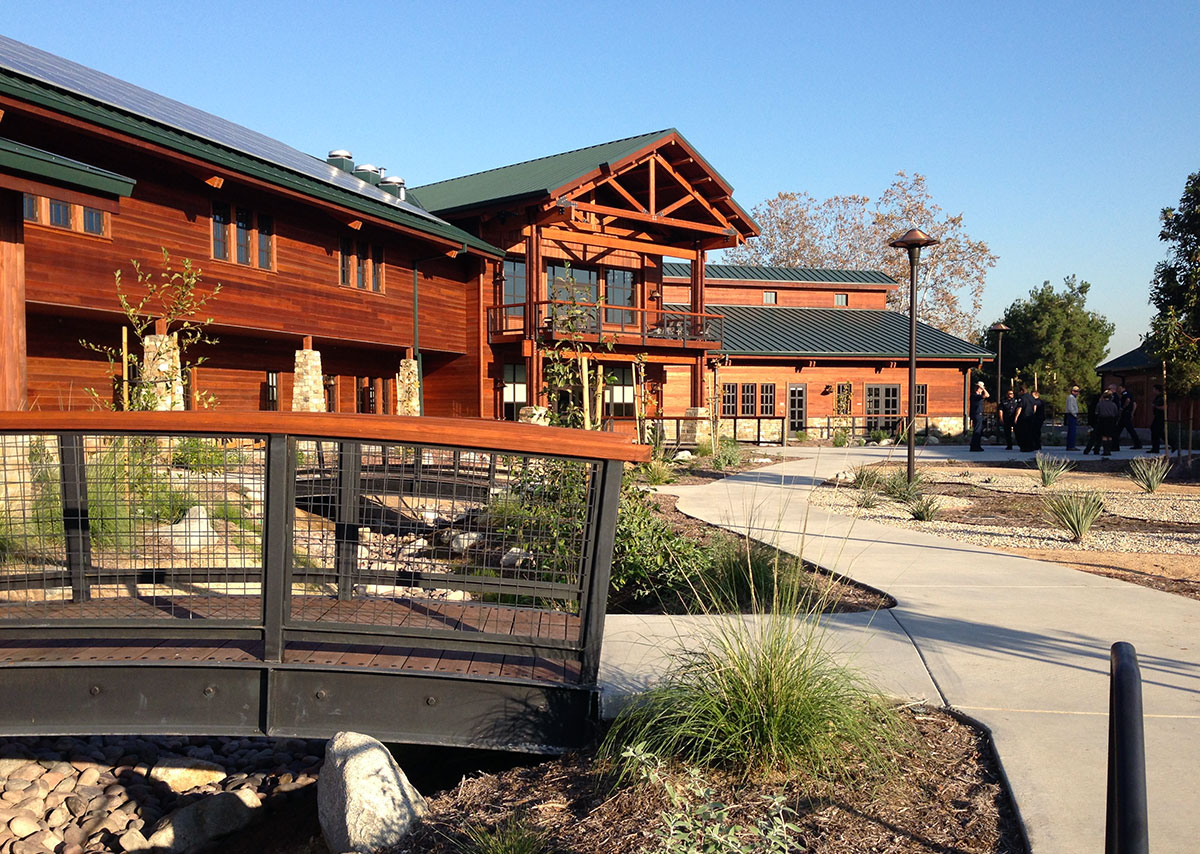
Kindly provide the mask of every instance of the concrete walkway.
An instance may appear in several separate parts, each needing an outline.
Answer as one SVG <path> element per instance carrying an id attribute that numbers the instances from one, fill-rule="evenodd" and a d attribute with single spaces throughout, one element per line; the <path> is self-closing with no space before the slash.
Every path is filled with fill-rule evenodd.
<path id="1" fill-rule="evenodd" d="M 850 519 L 807 504 L 806 496 L 813 484 L 854 466 L 888 457 L 903 461 L 903 449 L 790 449 L 798 459 L 705 485 L 668 488 L 680 496 L 679 510 L 705 521 L 742 531 L 891 594 L 899 604 L 886 612 L 829 616 L 830 643 L 892 695 L 956 708 L 989 727 L 1035 854 L 1098 852 L 1103 849 L 1108 697 L 1108 650 L 1119 639 L 1135 644 L 1142 667 L 1147 749 L 1150 843 L 1155 853 L 1195 851 L 1200 833 L 1200 602 L 1047 563 L 994 552 L 928 534 Z M 702 628 L 703 618 L 609 616 L 601 673 L 608 713 L 618 705 L 622 695 L 651 683 L 677 648 Z M 963 446 L 940 446 L 924 451 L 925 458 L 1008 459 L 1014 454 L 992 449 L 970 455 Z M 1120 457 L 1141 456 L 1142 452 L 1122 451 Z"/>

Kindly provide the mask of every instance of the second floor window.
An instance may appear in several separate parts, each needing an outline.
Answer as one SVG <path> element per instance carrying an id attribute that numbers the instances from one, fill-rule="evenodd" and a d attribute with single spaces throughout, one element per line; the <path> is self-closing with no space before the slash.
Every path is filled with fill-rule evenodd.
<path id="1" fill-rule="evenodd" d="M 838 293 L 834 295 L 834 305 L 838 307 L 848 307 L 848 294 L 842 293 Z"/>
<path id="2" fill-rule="evenodd" d="M 368 241 L 358 240 L 344 235 L 339 242 L 340 262 L 339 282 L 342 286 L 380 293 L 384 291 L 384 255 L 382 247 L 371 245 Z"/>
<path id="3" fill-rule="evenodd" d="M 211 223 L 212 255 L 214 259 L 233 262 L 245 266 L 256 266 L 261 269 L 274 269 L 274 232 L 273 217 L 239 206 L 233 209 L 228 203 L 214 202 L 212 206 Z"/>
<path id="4" fill-rule="evenodd" d="M 526 298 L 526 266 L 524 260 L 506 260 L 503 265 L 503 282 L 502 303 L 505 307 L 505 313 L 514 317 L 523 317 Z"/>
<path id="5" fill-rule="evenodd" d="M 26 222 L 46 224 L 56 228 L 101 237 L 108 237 L 108 216 L 103 210 L 55 199 L 27 194 L 23 194 L 23 217 Z"/>
<path id="6" fill-rule="evenodd" d="M 763 291 L 763 305 L 773 305 L 777 304 L 777 291 Z"/>

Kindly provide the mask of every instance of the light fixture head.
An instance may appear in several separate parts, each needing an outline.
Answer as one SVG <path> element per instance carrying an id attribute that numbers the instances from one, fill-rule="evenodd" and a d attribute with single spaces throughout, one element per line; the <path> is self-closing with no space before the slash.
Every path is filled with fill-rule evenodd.
<path id="1" fill-rule="evenodd" d="M 924 247 L 939 244 L 941 241 L 930 236 L 918 228 L 912 228 L 900 237 L 894 240 L 890 241 L 888 245 L 894 248 L 908 249 Z"/>

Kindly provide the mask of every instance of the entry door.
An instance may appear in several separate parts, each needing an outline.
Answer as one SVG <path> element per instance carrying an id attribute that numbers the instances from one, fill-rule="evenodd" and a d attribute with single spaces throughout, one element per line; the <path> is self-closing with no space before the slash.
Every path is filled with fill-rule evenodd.
<path id="1" fill-rule="evenodd" d="M 898 419 L 893 416 L 898 416 L 900 412 L 900 384 L 868 384 L 865 388 L 865 400 L 866 430 L 870 431 L 878 429 L 893 433 L 898 425 Z"/>
<path id="2" fill-rule="evenodd" d="M 807 430 L 806 384 L 788 384 L 788 427 L 789 433 L 794 433 Z"/>

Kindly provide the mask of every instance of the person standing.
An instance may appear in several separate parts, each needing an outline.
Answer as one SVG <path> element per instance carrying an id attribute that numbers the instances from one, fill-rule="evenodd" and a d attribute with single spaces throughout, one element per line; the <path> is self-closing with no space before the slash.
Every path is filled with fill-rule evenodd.
<path id="1" fill-rule="evenodd" d="M 1014 391 L 1010 388 L 1006 393 L 1005 397 L 998 405 L 998 415 L 1003 433 L 1003 437 L 1006 444 L 1006 450 L 1012 450 L 1013 446 L 1015 415 L 1019 404 L 1014 395 Z"/>
<path id="2" fill-rule="evenodd" d="M 1097 409 L 1100 398 L 1099 394 L 1090 398 L 1087 410 L 1087 416 L 1089 428 L 1089 434 L 1083 452 L 1084 455 L 1093 452 L 1099 455 L 1101 451 L 1101 438 L 1098 424 Z"/>
<path id="3" fill-rule="evenodd" d="M 970 398 L 970 413 L 972 428 L 970 451 L 980 452 L 984 450 L 981 443 L 983 428 L 983 403 L 989 396 L 983 381 L 978 381 Z"/>
<path id="4" fill-rule="evenodd" d="M 1162 444 L 1165 440 L 1165 398 L 1163 386 L 1159 384 L 1154 384 L 1155 394 L 1152 404 L 1153 413 L 1151 427 L 1151 448 L 1149 452 L 1153 454 L 1160 454 Z M 1166 452 L 1170 452 L 1169 446 Z"/>
<path id="5" fill-rule="evenodd" d="M 1120 410 L 1111 390 L 1106 389 L 1096 408 L 1098 429 L 1103 446 L 1103 456 L 1109 457 L 1116 446 Z"/>
<path id="6" fill-rule="evenodd" d="M 1119 398 L 1116 402 L 1119 409 L 1119 417 L 1115 444 L 1119 444 L 1120 437 L 1123 431 L 1127 431 L 1132 440 L 1134 449 L 1140 449 L 1144 446 L 1132 423 L 1137 406 L 1136 400 L 1125 386 L 1121 384 Z M 1114 450 L 1120 449 L 1114 446 Z"/>
<path id="7" fill-rule="evenodd" d="M 1031 428 L 1031 440 L 1032 448 L 1035 452 L 1042 450 L 1042 428 L 1045 418 L 1045 403 L 1040 397 L 1040 392 L 1035 388 L 1032 392 L 1033 403 Z"/>
<path id="8" fill-rule="evenodd" d="M 1017 408 L 1014 417 L 1014 430 L 1018 446 L 1021 451 L 1027 453 L 1034 450 L 1032 429 L 1036 402 L 1033 396 L 1023 384 L 1019 387 L 1020 395 Z"/>
<path id="9" fill-rule="evenodd" d="M 1078 386 L 1072 386 L 1065 403 L 1064 416 L 1066 431 L 1066 451 L 1077 451 L 1076 443 L 1079 409 L 1078 396 L 1079 390 Z"/>

